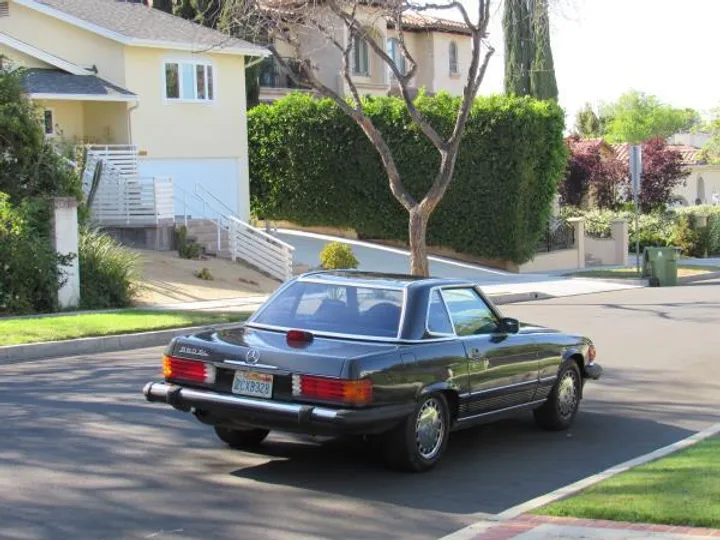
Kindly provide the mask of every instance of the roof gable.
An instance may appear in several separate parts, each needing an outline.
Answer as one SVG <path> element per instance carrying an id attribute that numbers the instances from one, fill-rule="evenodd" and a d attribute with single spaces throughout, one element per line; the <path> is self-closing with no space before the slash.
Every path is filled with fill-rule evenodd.
<path id="1" fill-rule="evenodd" d="M 10 48 L 20 52 L 28 56 L 39 60 L 45 64 L 49 65 L 75 75 L 91 75 L 91 72 L 77 65 L 37 48 L 22 41 L 16 39 L 0 31 L 0 43 Z"/>
<path id="2" fill-rule="evenodd" d="M 130 46 L 151 47 L 254 56 L 265 56 L 269 53 L 261 47 L 205 27 L 201 25 L 141 4 L 117 0 L 12 0 L 16 3 L 110 39 Z"/>

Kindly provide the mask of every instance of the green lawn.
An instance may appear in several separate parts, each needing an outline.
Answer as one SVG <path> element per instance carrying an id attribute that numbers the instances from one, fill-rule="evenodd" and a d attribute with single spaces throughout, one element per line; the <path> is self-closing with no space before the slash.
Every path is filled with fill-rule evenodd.
<path id="1" fill-rule="evenodd" d="M 720 435 L 706 440 L 683 451 L 618 475 L 587 489 L 575 496 L 536 510 L 536 514 L 571 517 L 661 524 L 720 528 Z"/>
<path id="2" fill-rule="evenodd" d="M 175 328 L 226 323 L 245 320 L 249 314 L 238 313 L 178 312 L 168 311 L 129 310 L 120 312 L 89 314 L 68 314 L 44 317 L 13 319 L 0 319 L 0 346 L 7 345 L 63 340 L 86 337 L 103 336 Z"/>
<path id="3" fill-rule="evenodd" d="M 609 279 L 640 279 L 635 267 L 628 266 L 619 268 L 581 271 L 563 274 L 570 277 L 602 278 Z M 678 267 L 678 277 L 682 277 L 703 274 L 713 272 L 720 272 L 720 266 L 702 265 L 684 265 L 680 264 Z"/>

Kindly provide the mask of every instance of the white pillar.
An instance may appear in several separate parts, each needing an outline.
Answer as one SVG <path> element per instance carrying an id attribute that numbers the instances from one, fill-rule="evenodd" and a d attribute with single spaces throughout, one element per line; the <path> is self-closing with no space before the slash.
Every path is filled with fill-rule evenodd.
<path id="1" fill-rule="evenodd" d="M 624 219 L 616 219 L 611 222 L 611 234 L 614 244 L 615 255 L 613 264 L 625 266 L 628 266 L 629 231 L 628 222 Z"/>
<path id="2" fill-rule="evenodd" d="M 80 299 L 80 289 L 78 251 L 79 238 L 77 212 L 77 200 L 72 197 L 57 197 L 52 199 L 53 203 L 52 232 L 53 249 L 60 255 L 74 255 L 69 265 L 61 266 L 62 278 L 65 282 L 58 292 L 58 300 L 61 308 L 78 307 Z"/>
<path id="3" fill-rule="evenodd" d="M 574 228 L 574 235 L 575 241 L 574 245 L 577 252 L 577 268 L 581 269 L 585 268 L 585 231 L 584 218 L 581 217 L 569 218 L 568 221 Z"/>

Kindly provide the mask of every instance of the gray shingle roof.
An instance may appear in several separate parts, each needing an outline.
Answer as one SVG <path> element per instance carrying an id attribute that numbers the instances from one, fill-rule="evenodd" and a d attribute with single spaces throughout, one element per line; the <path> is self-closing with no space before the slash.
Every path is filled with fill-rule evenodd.
<path id="1" fill-rule="evenodd" d="M 98 26 L 131 40 L 147 40 L 194 47 L 201 49 L 215 48 L 222 49 L 242 49 L 246 51 L 259 53 L 264 49 L 248 42 L 231 37 L 225 34 L 147 6 L 122 0 L 35 0 L 36 3 L 59 11 L 88 23 Z"/>
<path id="2" fill-rule="evenodd" d="M 136 96 L 131 91 L 112 84 L 96 76 L 73 75 L 60 70 L 50 69 L 33 68 L 25 70 L 23 84 L 27 92 L 33 94 L 91 95 L 124 98 Z"/>

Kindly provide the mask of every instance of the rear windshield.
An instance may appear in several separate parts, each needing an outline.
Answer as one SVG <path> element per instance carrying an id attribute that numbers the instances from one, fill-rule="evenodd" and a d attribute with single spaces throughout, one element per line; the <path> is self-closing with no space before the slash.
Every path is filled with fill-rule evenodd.
<path id="1" fill-rule="evenodd" d="M 270 301 L 266 306 L 251 322 L 294 329 L 377 337 L 397 337 L 399 330 L 400 319 L 403 303 L 403 291 L 397 290 L 334 285 L 306 282 L 295 282 Z"/>

